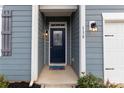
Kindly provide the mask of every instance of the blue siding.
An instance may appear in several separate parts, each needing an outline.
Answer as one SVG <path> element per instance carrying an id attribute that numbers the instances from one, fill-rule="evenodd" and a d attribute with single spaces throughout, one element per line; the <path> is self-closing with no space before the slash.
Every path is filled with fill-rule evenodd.
<path id="1" fill-rule="evenodd" d="M 44 63 L 44 39 L 45 38 L 41 37 L 41 33 L 44 33 L 44 15 L 43 14 L 39 12 L 39 30 L 38 43 L 38 73 L 40 76 L 40 73 L 43 67 Z"/>
<path id="2" fill-rule="evenodd" d="M 124 6 L 122 5 L 116 6 L 118 5 L 87 5 L 86 8 L 86 67 L 87 73 L 91 72 L 92 73 L 95 75 L 99 76 L 99 77 L 103 78 L 103 72 L 104 74 L 103 69 L 104 64 L 103 61 L 103 36 L 102 38 L 103 33 L 102 18 L 102 13 L 106 12 L 104 13 L 110 12 L 108 13 L 115 12 L 124 12 Z M 96 21 L 98 26 L 98 32 L 90 32 L 88 29 L 88 25 L 89 21 Z"/>
<path id="3" fill-rule="evenodd" d="M 71 32 L 72 30 L 71 35 L 71 43 L 72 47 L 71 45 L 72 57 L 73 60 L 72 61 L 72 66 L 77 74 L 78 76 L 79 74 L 79 9 L 77 9 L 76 12 L 73 13 L 71 19 L 71 30 L 72 28 Z"/>
<path id="4" fill-rule="evenodd" d="M 17 5 L 19 6 L 13 6 L 9 5 L 7 6 L 8 5 L 4 6 L 4 10 L 12 10 L 12 16 L 13 14 L 12 19 L 12 56 L 4 57 L 0 57 L 0 74 L 4 74 L 7 78 L 9 80 L 30 80 L 31 76 L 31 45 L 31 32 L 32 16 L 32 6 L 25 5 L 23 6 Z"/>

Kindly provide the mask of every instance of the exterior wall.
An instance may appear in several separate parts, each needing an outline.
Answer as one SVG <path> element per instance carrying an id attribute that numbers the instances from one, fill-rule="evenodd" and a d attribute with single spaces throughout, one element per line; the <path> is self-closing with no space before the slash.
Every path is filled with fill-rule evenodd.
<path id="1" fill-rule="evenodd" d="M 71 53 L 72 57 L 72 66 L 77 74 L 78 76 L 79 74 L 79 9 L 77 9 L 76 12 L 73 13 L 71 17 L 71 47 L 72 55 Z"/>
<path id="2" fill-rule="evenodd" d="M 20 5 L 16 6 L 15 5 L 13 6 L 9 6 L 11 5 L 7 6 L 7 4 L 5 7 L 4 5 L 4 10 L 12 10 L 12 56 L 6 56 L 0 57 L 0 74 L 4 74 L 8 80 L 30 80 L 31 76 L 31 30 L 32 26 L 31 28 L 32 20 L 32 6 L 25 5 L 21 6 Z"/>
<path id="3" fill-rule="evenodd" d="M 44 40 L 43 36 L 40 35 L 43 35 L 44 31 L 44 16 L 40 11 L 39 13 L 39 32 L 38 36 L 39 34 L 38 39 L 38 76 L 40 74 L 44 64 Z"/>
<path id="4" fill-rule="evenodd" d="M 49 23 L 50 22 L 67 22 L 67 64 L 70 64 L 70 17 L 46 17 L 46 24 L 48 27 Z M 46 48 L 46 61 L 48 65 L 48 50 L 49 46 L 48 48 L 48 43 L 47 41 Z"/>
<path id="5" fill-rule="evenodd" d="M 99 77 L 103 78 L 104 73 L 103 70 L 104 63 L 103 62 L 103 39 L 102 35 L 103 37 L 103 32 L 102 17 L 102 13 L 105 13 L 110 12 L 108 13 L 116 12 L 114 13 L 119 12 L 124 12 L 124 6 L 122 5 L 116 6 L 118 5 L 87 5 L 86 8 L 86 69 L 87 73 L 91 72 L 92 73 L 95 75 L 99 76 Z M 98 26 L 98 32 L 90 32 L 88 29 L 88 22 L 90 21 L 96 21 L 96 22 Z"/>

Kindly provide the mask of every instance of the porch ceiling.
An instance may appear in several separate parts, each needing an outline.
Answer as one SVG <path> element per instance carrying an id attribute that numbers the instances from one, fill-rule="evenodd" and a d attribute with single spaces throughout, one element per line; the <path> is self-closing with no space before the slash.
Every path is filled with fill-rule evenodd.
<path id="1" fill-rule="evenodd" d="M 40 11 L 44 13 L 46 17 L 47 16 L 69 16 L 73 13 L 72 12 L 76 11 L 77 7 L 77 5 L 41 5 L 40 7 Z"/>

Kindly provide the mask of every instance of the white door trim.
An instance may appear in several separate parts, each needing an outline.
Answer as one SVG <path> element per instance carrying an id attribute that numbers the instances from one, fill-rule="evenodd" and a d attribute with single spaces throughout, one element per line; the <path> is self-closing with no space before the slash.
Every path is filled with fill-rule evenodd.
<path id="1" fill-rule="evenodd" d="M 48 30 L 49 34 L 49 66 L 66 66 L 67 64 L 67 22 L 49 22 L 49 32 Z M 51 64 L 50 61 L 50 29 L 53 28 L 65 28 L 65 63 L 63 64 Z M 65 24 L 65 26 L 51 26 L 51 24 Z"/>
<path id="2" fill-rule="evenodd" d="M 32 8 L 32 41 L 31 56 L 31 81 L 36 81 L 38 77 L 38 18 L 39 6 L 37 5 L 33 5 Z"/>
<path id="3" fill-rule="evenodd" d="M 104 44 L 105 42 L 104 38 L 105 28 L 105 23 L 108 22 L 112 22 L 110 23 L 117 22 L 123 22 L 124 24 L 124 13 L 102 13 L 103 21 L 103 57 L 104 59 L 105 60 L 105 56 L 104 58 L 105 52 Z M 105 73 L 105 64 L 102 66 L 104 67 L 104 72 Z M 105 75 L 104 73 L 104 82 L 105 81 L 106 83 L 105 78 L 106 76 Z M 104 63 L 106 62 L 104 60 Z"/>
<path id="4" fill-rule="evenodd" d="M 85 5 L 80 5 L 79 10 L 79 73 L 81 77 L 83 74 L 83 73 L 86 74 L 86 53 L 85 40 L 86 40 L 85 33 Z"/>

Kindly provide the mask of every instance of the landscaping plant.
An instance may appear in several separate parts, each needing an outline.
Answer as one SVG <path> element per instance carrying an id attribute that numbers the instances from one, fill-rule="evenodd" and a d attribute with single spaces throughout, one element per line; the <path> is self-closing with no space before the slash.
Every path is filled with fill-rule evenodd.
<path id="1" fill-rule="evenodd" d="M 106 88 L 106 86 L 101 78 L 98 78 L 91 74 L 88 74 L 84 76 L 79 78 L 77 87 L 80 88 Z"/>
<path id="2" fill-rule="evenodd" d="M 118 85 L 119 84 L 114 84 L 109 82 L 111 81 L 107 80 L 106 84 L 107 88 L 119 88 Z M 120 86 L 120 88 L 121 88 L 121 87 Z"/>
<path id="3" fill-rule="evenodd" d="M 9 82 L 5 79 L 4 75 L 0 75 L 0 88 L 7 88 L 9 84 Z"/>

